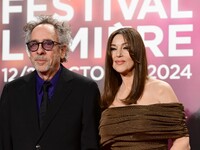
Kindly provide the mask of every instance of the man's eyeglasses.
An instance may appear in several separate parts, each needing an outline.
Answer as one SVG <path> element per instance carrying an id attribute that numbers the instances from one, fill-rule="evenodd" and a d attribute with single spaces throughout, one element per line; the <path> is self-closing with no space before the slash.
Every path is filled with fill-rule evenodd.
<path id="1" fill-rule="evenodd" d="M 56 45 L 60 45 L 61 43 L 55 41 L 49 40 L 45 40 L 41 42 L 33 41 L 27 42 L 26 44 L 29 50 L 29 51 L 34 52 L 38 50 L 40 43 L 42 47 L 42 48 L 47 51 L 51 51 L 55 44 Z"/>

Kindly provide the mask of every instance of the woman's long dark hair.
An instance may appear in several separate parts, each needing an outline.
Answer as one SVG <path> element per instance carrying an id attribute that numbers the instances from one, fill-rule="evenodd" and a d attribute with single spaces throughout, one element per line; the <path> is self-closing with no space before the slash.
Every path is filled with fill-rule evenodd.
<path id="1" fill-rule="evenodd" d="M 138 99 L 142 96 L 144 90 L 145 84 L 148 74 L 147 63 L 146 50 L 142 39 L 140 35 L 135 29 L 131 28 L 122 28 L 113 32 L 109 37 L 107 44 L 106 52 L 105 65 L 105 72 L 104 87 L 102 95 L 102 108 L 104 109 L 110 106 L 111 105 L 122 82 L 122 80 L 120 74 L 114 70 L 112 66 L 113 62 L 111 54 L 111 44 L 113 40 L 113 39 L 117 34 L 121 34 L 124 38 L 124 40 L 128 43 L 130 56 L 134 62 L 134 67 L 133 71 L 134 73 L 134 77 L 131 91 L 127 97 L 122 101 L 126 104 L 136 104 Z"/>

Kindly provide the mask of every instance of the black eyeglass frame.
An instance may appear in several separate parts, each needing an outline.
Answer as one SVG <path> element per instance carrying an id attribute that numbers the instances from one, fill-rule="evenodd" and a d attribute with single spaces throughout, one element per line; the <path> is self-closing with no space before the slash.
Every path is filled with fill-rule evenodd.
<path id="1" fill-rule="evenodd" d="M 34 52 L 38 50 L 39 48 L 40 43 L 42 47 L 45 51 L 51 51 L 55 45 L 61 45 L 61 43 L 51 40 L 45 40 L 41 42 L 36 41 L 34 40 L 35 41 L 30 41 L 26 43 L 27 46 L 29 51 L 32 52 Z M 45 42 L 50 42 L 52 44 L 51 47 L 47 48 L 47 46 L 45 49 L 45 44 L 44 46 Z M 32 50 L 31 49 L 30 43 L 35 43 L 33 44 L 37 45 L 37 48 Z"/>

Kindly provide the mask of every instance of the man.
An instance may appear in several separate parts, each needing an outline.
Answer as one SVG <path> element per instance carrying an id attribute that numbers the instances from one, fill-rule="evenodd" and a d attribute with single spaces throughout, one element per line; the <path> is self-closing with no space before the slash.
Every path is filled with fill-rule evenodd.
<path id="1" fill-rule="evenodd" d="M 35 71 L 23 77 L 17 79 L 5 85 L 0 100 L 0 150 L 72 150 L 97 150 L 99 140 L 98 129 L 100 114 L 99 102 L 100 94 L 97 84 L 93 81 L 70 71 L 62 65 L 62 62 L 66 61 L 68 50 L 69 52 L 69 43 L 71 38 L 70 34 L 70 30 L 68 26 L 65 22 L 60 22 L 50 16 L 39 16 L 36 21 L 27 23 L 24 28 L 28 55 L 32 64 L 35 68 Z M 43 83 L 48 83 L 47 88 L 43 90 Z"/>

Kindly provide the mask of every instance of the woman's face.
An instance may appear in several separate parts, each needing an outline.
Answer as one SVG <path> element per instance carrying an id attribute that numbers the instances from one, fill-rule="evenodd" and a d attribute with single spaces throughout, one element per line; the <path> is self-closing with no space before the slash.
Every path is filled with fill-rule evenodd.
<path id="1" fill-rule="evenodd" d="M 113 63 L 112 68 L 122 75 L 131 75 L 133 74 L 134 62 L 130 56 L 129 51 L 129 46 L 127 42 L 124 39 L 123 35 L 119 34 L 117 34 L 113 39 L 111 45 L 111 52 Z"/>

